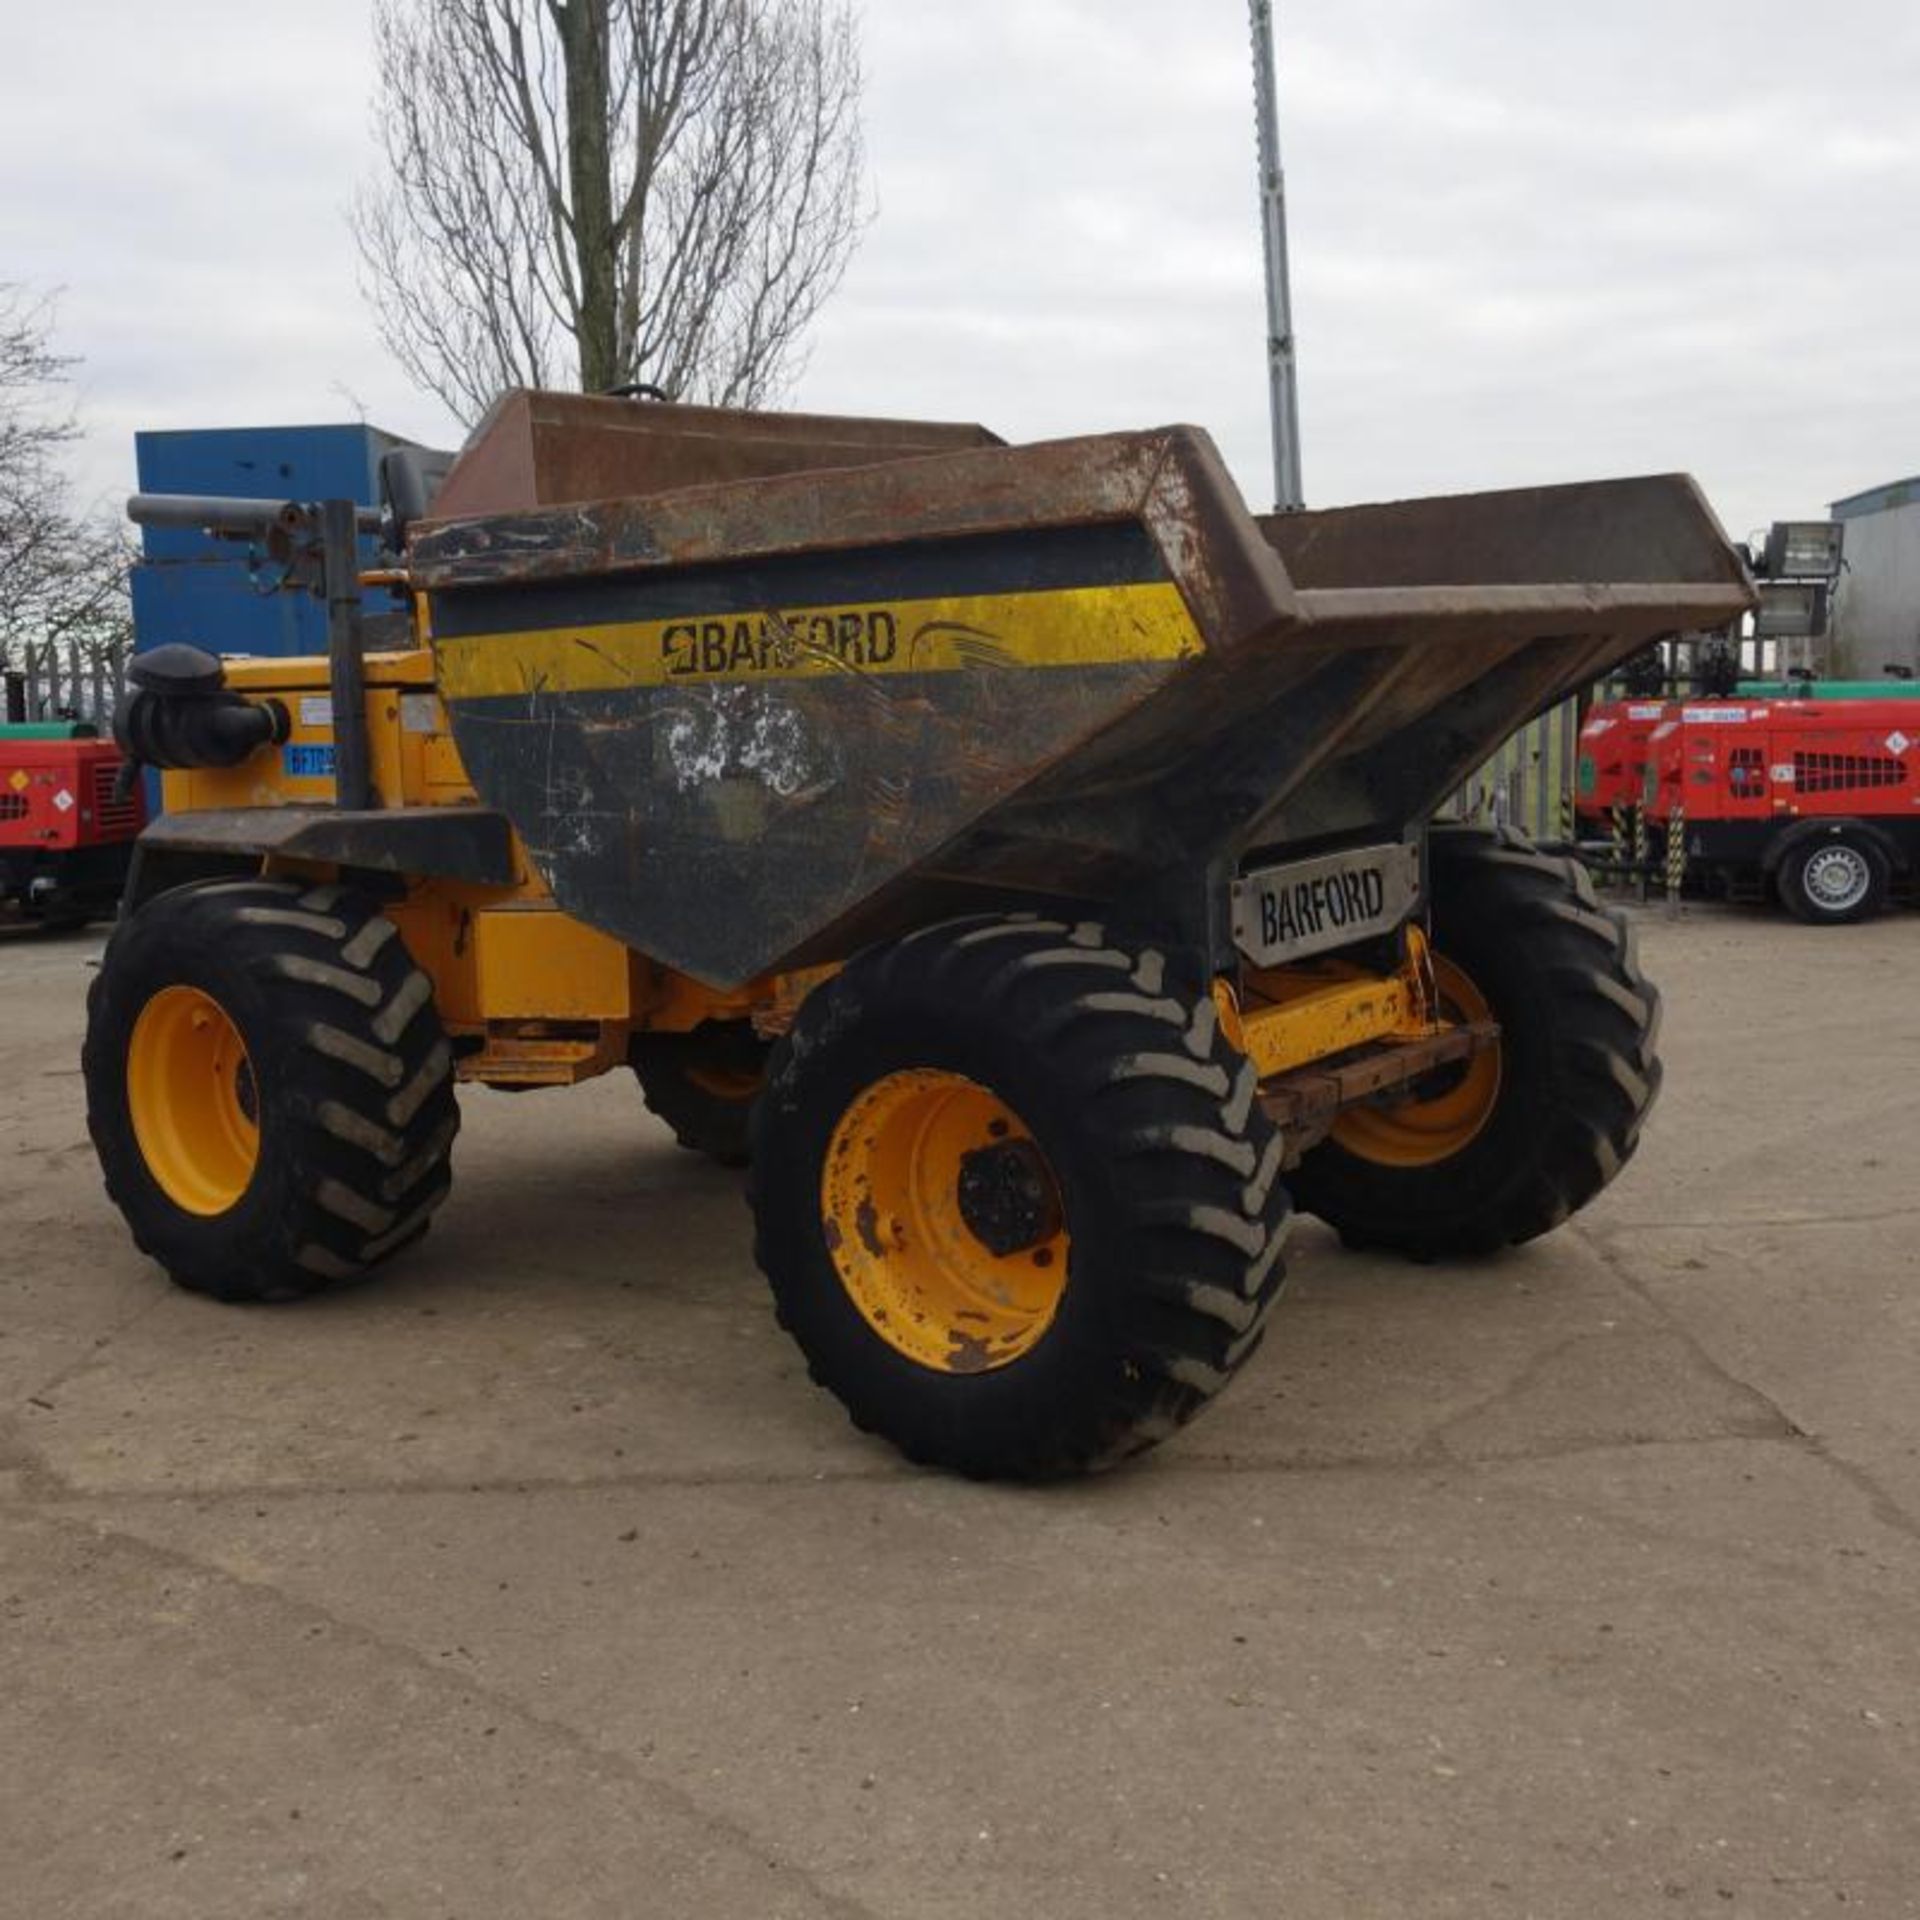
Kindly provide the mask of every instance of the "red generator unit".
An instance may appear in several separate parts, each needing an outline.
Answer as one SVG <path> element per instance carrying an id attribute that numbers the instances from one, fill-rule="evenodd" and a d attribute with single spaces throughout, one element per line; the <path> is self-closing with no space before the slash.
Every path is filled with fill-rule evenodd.
<path id="1" fill-rule="evenodd" d="M 145 799 L 138 783 L 124 796 L 116 791 L 123 757 L 114 742 L 93 737 L 88 729 L 66 724 L 0 725 L 0 903 L 13 912 L 53 927 L 71 927 L 113 914 L 126 878 L 135 838 L 147 821 Z"/>
<path id="2" fill-rule="evenodd" d="M 1611 831 L 1616 810 L 1640 806 L 1646 800 L 1651 743 L 1655 728 L 1675 710 L 1672 704 L 1658 699 L 1621 699 L 1594 703 L 1580 729 L 1576 775 L 1576 818 L 1582 837 L 1604 836 Z"/>
<path id="3" fill-rule="evenodd" d="M 1920 862 L 1920 705 L 1911 699 L 1696 701 L 1673 706 L 1651 732 L 1655 779 L 1648 808 L 1654 851 L 1663 853 L 1676 816 L 1681 824 L 1687 879 L 1738 899 L 1775 895 L 1797 917 L 1813 924 L 1845 924 L 1877 915 L 1896 892 L 1911 893 Z"/>

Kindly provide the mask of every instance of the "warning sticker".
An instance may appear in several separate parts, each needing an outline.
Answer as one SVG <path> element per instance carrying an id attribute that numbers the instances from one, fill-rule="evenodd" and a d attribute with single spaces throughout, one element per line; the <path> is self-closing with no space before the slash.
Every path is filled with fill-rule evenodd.
<path id="1" fill-rule="evenodd" d="M 29 783 L 29 776 L 24 769 L 16 768 L 10 777 L 8 784 L 15 793 L 23 791 Z"/>
<path id="2" fill-rule="evenodd" d="M 1903 755 L 1912 743 L 1905 734 L 1897 730 L 1887 738 L 1886 745 L 1888 752 L 1896 757 Z"/>
<path id="3" fill-rule="evenodd" d="M 62 813 L 69 811 L 75 804 L 74 798 L 69 790 L 62 788 L 55 793 L 52 798 L 53 805 Z"/>

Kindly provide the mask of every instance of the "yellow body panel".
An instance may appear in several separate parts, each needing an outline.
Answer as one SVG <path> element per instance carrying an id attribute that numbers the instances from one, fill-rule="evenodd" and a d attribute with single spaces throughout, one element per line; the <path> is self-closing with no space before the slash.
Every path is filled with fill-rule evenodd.
<path id="1" fill-rule="evenodd" d="M 529 897 L 509 889 L 483 889 L 437 879 L 412 884 L 404 898 L 388 903 L 385 910 L 398 926 L 413 958 L 435 981 L 436 1007 L 445 1025 L 458 1032 L 484 1028 L 488 1014 L 481 998 L 475 928 L 476 917 L 492 909 L 506 907 Z"/>
<path id="2" fill-rule="evenodd" d="M 163 777 L 164 804 L 168 812 L 332 803 L 334 783 L 319 754 L 332 746 L 333 733 L 327 662 L 323 659 L 234 659 L 224 662 L 229 689 L 256 699 L 277 698 L 287 710 L 291 732 L 284 748 L 259 752 L 237 767 L 167 772 Z M 435 690 L 432 654 L 425 648 L 366 656 L 370 771 L 382 806 L 470 804 L 476 797 L 453 742 L 445 710 Z M 302 770 L 303 757 L 311 759 L 311 770 Z"/>
<path id="3" fill-rule="evenodd" d="M 550 906 L 530 905 L 484 909 L 473 919 L 479 1005 L 488 1019 L 628 1022 L 633 1011 L 632 952 L 625 945 Z"/>
<path id="4" fill-rule="evenodd" d="M 1242 1046 L 1265 1079 L 1364 1045 L 1386 1040 L 1426 1037 L 1437 1030 L 1421 1008 L 1417 983 L 1403 974 L 1386 978 L 1343 971 L 1337 979 L 1305 974 L 1257 976 L 1263 988 L 1281 995 L 1274 1003 L 1241 1010 Z"/>
<path id="5" fill-rule="evenodd" d="M 1248 970 L 1238 990 L 1226 981 L 1216 982 L 1215 997 L 1227 1038 L 1253 1061 L 1263 1081 L 1370 1046 L 1435 1038 L 1459 1022 L 1491 1019 L 1484 1001 L 1456 969 L 1433 953 L 1421 928 L 1409 923 L 1400 934 L 1401 963 L 1392 974 L 1380 975 L 1338 958 L 1307 961 L 1286 969 Z M 1465 994 L 1448 990 L 1453 982 L 1464 982 Z"/>
<path id="6" fill-rule="evenodd" d="M 815 969 L 753 982 L 730 991 L 711 988 L 683 973 L 636 957 L 636 1024 L 653 1031 L 686 1032 L 708 1020 L 740 1020 L 760 1016 L 773 1028 L 789 1026 L 806 989 L 838 969 Z"/>
<path id="7" fill-rule="evenodd" d="M 224 680 L 228 690 L 251 697 L 285 689 L 325 692 L 330 684 L 330 665 L 325 656 L 223 656 Z M 421 646 L 401 650 L 369 651 L 363 658 L 368 687 L 434 687 L 434 671 L 430 652 Z"/>

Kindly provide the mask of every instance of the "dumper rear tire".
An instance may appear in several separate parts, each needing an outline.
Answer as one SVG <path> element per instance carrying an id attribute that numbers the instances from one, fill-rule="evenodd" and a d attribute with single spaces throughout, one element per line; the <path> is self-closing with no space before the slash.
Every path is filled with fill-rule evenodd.
<path id="1" fill-rule="evenodd" d="M 1638 965 L 1631 931 L 1622 914 L 1601 905 L 1579 863 L 1542 854 L 1517 832 L 1445 829 L 1431 835 L 1433 942 L 1444 994 L 1452 973 L 1458 1013 L 1487 1011 L 1502 1027 L 1497 1056 L 1443 1072 L 1409 1104 L 1359 1111 L 1308 1153 L 1290 1176 L 1298 1206 L 1330 1222 L 1349 1245 L 1381 1247 L 1422 1259 L 1484 1255 L 1547 1233 L 1593 1199 L 1630 1161 L 1662 1079 L 1656 1048 L 1661 999 Z M 1463 1098 L 1469 1073 L 1496 1075 L 1479 1111 Z M 1455 1135 L 1424 1121 L 1458 1123 Z"/>
<path id="2" fill-rule="evenodd" d="M 681 1148 L 709 1156 L 725 1166 L 743 1167 L 749 1160 L 751 1114 L 764 1081 L 769 1045 L 747 1021 L 707 1021 L 685 1033 L 643 1033 L 633 1036 L 629 1058 L 648 1108 L 669 1127 Z"/>
<path id="3" fill-rule="evenodd" d="M 226 1301 L 286 1301 L 356 1277 L 420 1236 L 450 1187 L 450 1150 L 458 1125 L 450 1048 L 433 1008 L 431 983 L 376 905 L 339 886 L 257 879 L 191 885 L 159 895 L 117 926 L 91 990 L 83 1062 L 90 1130 L 110 1194 L 138 1244 L 184 1288 Z"/>
<path id="4" fill-rule="evenodd" d="M 773 1056 L 754 1122 L 752 1191 L 758 1260 L 815 1380 L 841 1399 L 856 1427 L 889 1439 L 915 1461 L 985 1478 L 1043 1479 L 1101 1468 L 1142 1450 L 1193 1417 L 1249 1361 L 1281 1285 L 1290 1200 L 1278 1178 L 1282 1141 L 1256 1102 L 1254 1069 L 1221 1035 L 1212 998 L 1177 986 L 1162 955 L 1089 924 L 1019 916 L 947 923 L 861 957 L 809 997 Z"/>

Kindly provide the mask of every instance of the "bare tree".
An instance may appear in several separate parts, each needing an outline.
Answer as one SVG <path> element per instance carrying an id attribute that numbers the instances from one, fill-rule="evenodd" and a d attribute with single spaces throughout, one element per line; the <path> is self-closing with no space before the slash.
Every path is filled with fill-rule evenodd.
<path id="1" fill-rule="evenodd" d="M 61 455 L 78 433 L 64 390 L 73 362 L 52 349 L 50 304 L 15 284 L 0 283 L 0 663 L 9 663 L 48 643 L 77 644 L 87 658 L 107 658 L 126 647 L 132 630 L 126 583 L 131 551 L 123 526 L 76 511 Z"/>
<path id="2" fill-rule="evenodd" d="M 47 303 L 14 284 L 0 285 L 0 644 L 21 631 L 52 567 L 56 565 L 65 530 L 64 489 L 57 462 L 58 452 L 78 432 L 67 409 L 55 405 L 72 363 L 54 352 L 50 344 L 51 314 Z"/>
<path id="3" fill-rule="evenodd" d="M 644 380 L 679 398 L 751 406 L 780 391 L 808 323 L 838 283 L 865 218 L 856 29 L 846 0 L 375 0 L 375 38 L 380 75 L 375 116 L 385 172 L 358 195 L 352 216 L 370 298 L 387 344 L 414 380 L 471 423 L 507 385 L 578 385 L 592 391 Z"/>

